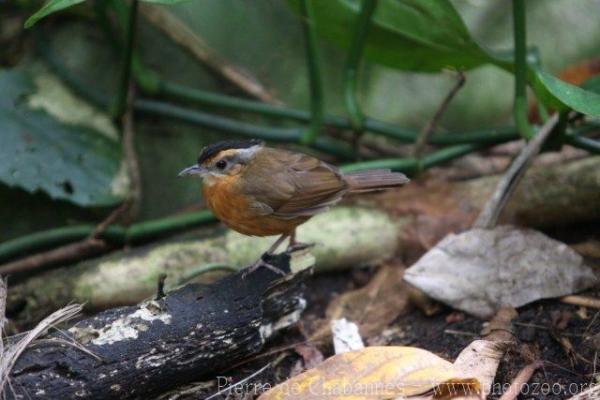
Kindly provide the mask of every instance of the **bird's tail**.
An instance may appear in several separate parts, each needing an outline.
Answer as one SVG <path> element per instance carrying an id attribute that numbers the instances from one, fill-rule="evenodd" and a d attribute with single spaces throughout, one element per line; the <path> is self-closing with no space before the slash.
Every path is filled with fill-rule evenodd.
<path id="1" fill-rule="evenodd" d="M 375 170 L 371 170 L 355 172 L 343 175 L 349 185 L 349 190 L 351 193 L 375 191 L 401 186 L 409 182 L 409 179 L 404 174 L 396 172 L 392 172 L 388 169 L 379 169 Z"/>

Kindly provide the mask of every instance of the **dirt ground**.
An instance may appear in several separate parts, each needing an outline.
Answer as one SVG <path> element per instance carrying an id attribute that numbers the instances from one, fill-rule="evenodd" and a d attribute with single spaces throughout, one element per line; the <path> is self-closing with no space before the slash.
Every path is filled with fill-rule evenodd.
<path id="1" fill-rule="evenodd" d="M 598 353 L 600 349 L 600 311 L 566 304 L 554 299 L 539 301 L 519 309 L 513 327 L 517 344 L 506 353 L 500 364 L 489 400 L 499 398 L 507 386 L 524 366 L 536 360 L 543 360 L 543 367 L 537 370 L 522 391 L 518 399 L 567 399 L 599 382 L 594 381 L 594 376 L 599 368 Z M 480 337 L 480 333 L 486 322 L 447 308 L 432 316 L 427 316 L 419 309 L 413 308 L 407 313 L 398 317 L 380 334 L 366 339 L 367 344 L 378 345 L 397 345 L 421 347 L 451 361 L 472 341 Z M 249 362 L 226 372 L 219 381 L 235 383 L 271 363 L 271 367 L 253 378 L 254 385 L 245 385 L 246 390 L 218 396 L 213 399 L 253 399 L 265 388 L 283 381 L 304 369 L 304 360 L 294 349 L 294 344 L 304 342 L 305 338 L 298 327 L 293 327 L 270 343 L 261 354 Z M 350 273 L 334 273 L 315 276 L 310 283 L 309 305 L 301 319 L 307 321 L 322 318 L 327 305 L 336 296 L 348 290 L 356 289 L 367 282 L 372 271 L 363 270 Z M 334 353 L 329 342 L 319 347 L 326 358 Z M 210 383 L 201 398 L 216 392 L 216 385 Z M 599 289 L 584 293 L 590 296 L 599 297 Z"/>

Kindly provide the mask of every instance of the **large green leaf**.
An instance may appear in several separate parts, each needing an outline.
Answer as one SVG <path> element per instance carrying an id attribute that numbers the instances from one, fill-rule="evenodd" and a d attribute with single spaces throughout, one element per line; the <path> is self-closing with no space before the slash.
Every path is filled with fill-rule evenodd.
<path id="1" fill-rule="evenodd" d="M 124 195 L 120 181 L 121 149 L 119 143 L 105 134 L 90 128 L 61 122 L 44 110 L 31 108 L 30 100 L 36 91 L 36 87 L 28 73 L 18 70 L 0 70 L 0 134 L 0 181 L 10 186 L 19 187 L 31 193 L 42 190 L 53 198 L 63 199 L 82 206 L 107 206 L 116 204 L 123 199 Z M 54 99 L 55 104 L 61 99 Z"/>
<path id="2" fill-rule="evenodd" d="M 27 19 L 24 25 L 26 29 L 27 28 L 31 27 L 39 20 L 45 17 L 50 14 L 81 3 L 86 0 L 49 0 L 43 7 Z M 147 2 L 165 4 L 173 4 L 181 2 L 187 0 L 141 0 Z"/>
<path id="3" fill-rule="evenodd" d="M 469 69 L 490 61 L 489 57 L 472 38 L 460 16 L 448 0 L 380 0 L 376 9 L 365 45 L 365 57 L 375 62 L 394 68 L 405 70 L 435 72 L 446 68 Z M 319 34 L 341 47 L 348 48 L 352 37 L 352 28 L 356 21 L 360 11 L 361 0 L 308 0 L 312 1 L 317 30 Z M 289 0 L 293 7 L 297 9 L 299 0 Z"/>
<path id="4" fill-rule="evenodd" d="M 536 84 L 543 86 L 556 100 L 552 103 L 562 109 L 569 108 L 587 115 L 600 117 L 600 94 L 594 92 L 571 84 L 563 81 L 541 70 L 535 70 L 535 76 L 537 81 Z"/>

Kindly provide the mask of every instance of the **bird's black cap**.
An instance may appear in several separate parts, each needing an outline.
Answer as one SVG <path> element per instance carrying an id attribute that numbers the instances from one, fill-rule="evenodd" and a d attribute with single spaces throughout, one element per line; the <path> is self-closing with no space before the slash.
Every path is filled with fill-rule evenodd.
<path id="1" fill-rule="evenodd" d="M 217 142 L 209 145 L 203 148 L 199 156 L 197 161 L 198 165 L 200 165 L 207 160 L 211 158 L 220 152 L 224 150 L 235 149 L 242 149 L 251 147 L 257 145 L 262 145 L 265 143 L 261 140 L 257 139 L 250 139 L 248 140 L 226 140 Z"/>

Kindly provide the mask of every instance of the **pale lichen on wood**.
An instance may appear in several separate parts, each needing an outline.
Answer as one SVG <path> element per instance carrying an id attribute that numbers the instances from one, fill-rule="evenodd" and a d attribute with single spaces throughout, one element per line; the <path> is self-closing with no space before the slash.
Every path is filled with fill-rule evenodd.
<path id="1" fill-rule="evenodd" d="M 284 277 L 265 269 L 260 269 L 242 279 L 239 272 L 210 285 L 190 284 L 170 292 L 161 300 L 149 300 L 138 305 L 107 310 L 91 318 L 80 321 L 67 330 L 50 335 L 50 337 L 77 341 L 85 350 L 62 341 L 53 340 L 41 342 L 26 350 L 13 369 L 10 377 L 16 392 L 7 394 L 7 398 L 86 398 L 95 399 L 108 397 L 125 399 L 146 398 L 215 373 L 259 351 L 268 339 L 277 332 L 297 322 L 306 305 L 304 281 L 312 273 L 313 257 L 304 251 L 278 256 L 271 262 L 289 273 Z"/>

